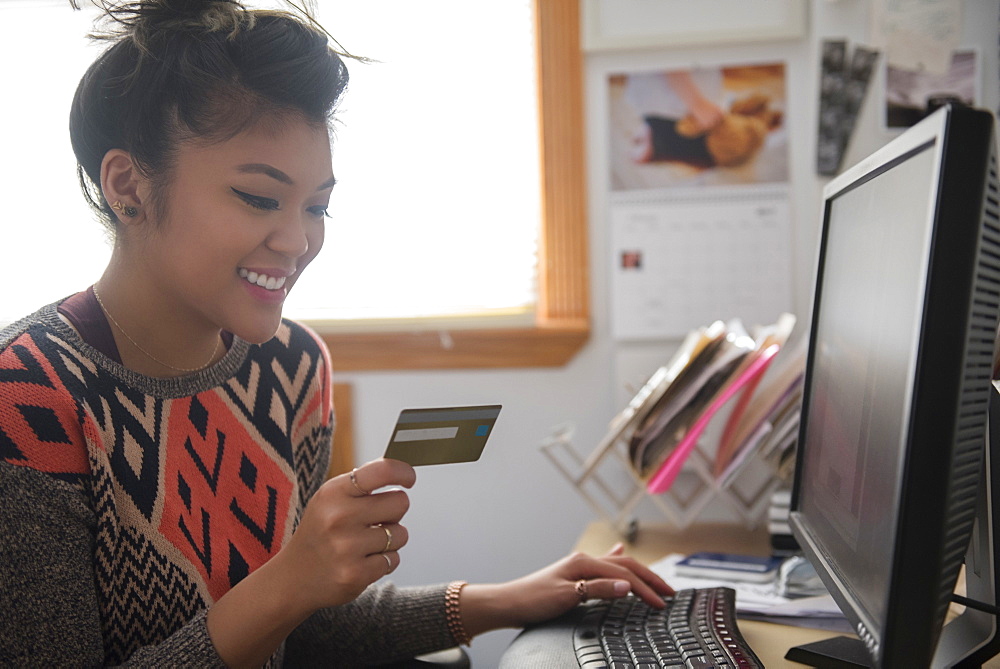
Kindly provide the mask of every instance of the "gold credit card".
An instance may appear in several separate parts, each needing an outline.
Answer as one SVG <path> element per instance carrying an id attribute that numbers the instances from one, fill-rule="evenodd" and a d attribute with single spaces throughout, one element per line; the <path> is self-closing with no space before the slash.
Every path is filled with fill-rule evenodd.
<path id="1" fill-rule="evenodd" d="M 501 405 L 451 407 L 403 410 L 400 414 L 384 457 L 404 461 L 414 466 L 477 461 L 480 457 L 501 409 Z"/>

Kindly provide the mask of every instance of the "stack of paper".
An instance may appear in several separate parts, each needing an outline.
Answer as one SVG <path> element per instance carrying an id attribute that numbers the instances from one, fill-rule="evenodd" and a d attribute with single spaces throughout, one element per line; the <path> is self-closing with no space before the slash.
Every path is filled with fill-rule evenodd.
<path id="1" fill-rule="evenodd" d="M 786 487 L 777 490 L 772 493 L 770 505 L 768 509 L 768 529 L 771 539 L 772 550 L 778 553 L 786 554 L 796 552 L 800 549 L 794 537 L 789 523 L 791 499 L 791 490 Z"/>
<path id="2" fill-rule="evenodd" d="M 743 403 L 735 407 L 723 432 L 716 455 L 714 474 L 723 486 L 729 485 L 740 473 L 752 457 L 767 461 L 783 480 L 790 480 L 793 471 L 795 448 L 797 443 L 807 339 L 801 336 L 798 343 L 786 348 L 762 383 L 750 393 L 745 393 L 741 399 Z"/>
<path id="3" fill-rule="evenodd" d="M 781 587 L 777 579 L 767 583 L 753 583 L 677 576 L 675 567 L 685 557 L 680 554 L 670 554 L 649 566 L 652 570 L 664 579 L 676 590 L 691 588 L 716 587 L 722 586 L 736 589 L 736 609 L 740 618 L 766 621 L 789 625 L 847 632 L 853 631 L 851 626 L 831 596 L 827 594 L 813 597 L 791 598 L 781 594 Z"/>
<path id="4" fill-rule="evenodd" d="M 755 343 L 737 319 L 726 323 L 718 321 L 689 335 L 675 360 L 679 363 L 677 372 L 664 389 L 658 401 L 650 407 L 632 435 L 630 446 L 630 457 L 634 467 L 644 477 L 653 474 L 670 452 L 686 434 L 694 419 L 720 390 L 743 360 L 755 347 Z"/>
<path id="5" fill-rule="evenodd" d="M 738 473 L 738 465 L 757 449 L 752 447 L 769 432 L 776 432 L 769 440 L 778 448 L 776 425 L 766 421 L 775 417 L 777 402 L 788 397 L 770 398 L 770 404 L 762 407 L 750 402 L 761 379 L 788 339 L 795 324 L 795 317 L 785 313 L 774 325 L 757 328 L 752 337 L 738 319 L 725 322 L 719 321 L 690 333 L 670 363 L 656 372 L 623 412 L 612 423 L 612 430 L 629 435 L 629 459 L 636 472 L 644 479 L 649 492 L 656 494 L 668 491 L 713 415 L 741 392 L 719 451 L 718 471 L 732 477 Z M 767 389 L 789 385 L 784 374 L 777 384 L 769 383 Z M 791 427 L 783 421 L 777 428 L 785 434 Z"/>

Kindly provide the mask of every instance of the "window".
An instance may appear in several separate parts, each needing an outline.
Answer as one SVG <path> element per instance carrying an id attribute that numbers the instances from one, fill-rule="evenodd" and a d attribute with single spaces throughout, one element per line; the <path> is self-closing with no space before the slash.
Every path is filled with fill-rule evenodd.
<path id="1" fill-rule="evenodd" d="M 534 39 L 532 9 L 529 0 L 495 0 L 471 3 L 465 0 L 342 2 L 316 2 L 318 19 L 350 52 L 372 59 L 369 63 L 347 62 L 352 80 L 335 119 L 334 170 L 339 182 L 333 193 L 325 248 L 288 297 L 285 314 L 305 320 L 332 320 L 335 327 L 371 327 L 372 321 L 461 316 L 515 316 L 534 312 L 536 248 L 540 220 Z"/>
<path id="2" fill-rule="evenodd" d="M 553 366 L 567 363 L 589 338 L 589 289 L 586 211 L 582 57 L 579 40 L 579 0 L 534 0 L 540 118 L 542 222 L 539 245 L 538 302 L 533 326 L 514 328 L 489 327 L 393 332 L 323 333 L 333 355 L 335 368 L 342 370 Z"/>
<path id="3" fill-rule="evenodd" d="M 399 327 L 370 332 L 355 322 L 349 332 L 319 320 L 308 321 L 326 337 L 339 369 L 365 369 L 562 364 L 586 341 L 588 330 L 580 65 L 576 0 L 537 3 L 542 151 L 542 175 L 521 169 L 517 175 L 479 177 L 489 185 L 489 196 L 462 202 L 465 186 L 448 188 L 433 180 L 428 154 L 444 143 L 457 143 L 465 150 L 459 173 L 476 176 L 506 148 L 486 148 L 481 136 L 490 132 L 469 115 L 470 104 L 457 111 L 440 104 L 421 86 L 415 86 L 410 109 L 387 109 L 378 119 L 351 120 L 351 95 L 364 93 L 368 65 L 351 65 L 352 84 L 344 103 L 335 146 L 335 170 L 341 183 L 335 191 L 327 247 L 289 299 L 288 314 L 308 319 L 324 316 L 324 292 L 343 293 L 350 280 L 322 277 L 318 265 L 338 265 L 345 251 L 360 258 L 359 248 L 379 252 L 374 241 L 357 241 L 351 215 L 340 212 L 342 191 L 358 199 L 362 211 L 383 207 L 385 199 L 402 204 L 390 218 L 406 217 L 403 233 L 381 232 L 377 239 L 396 234 L 402 242 L 391 246 L 411 255 L 426 244 L 407 237 L 435 215 L 445 199 L 452 208 L 455 227 L 438 235 L 463 239 L 473 266 L 453 269 L 445 285 L 466 284 L 469 273 L 493 276 L 509 260 L 491 268 L 488 263 L 498 255 L 496 241 L 464 237 L 490 215 L 489 226 L 502 225 L 503 236 L 531 249 L 520 256 L 520 279 L 503 279 L 518 297 L 506 303 L 466 298 L 412 312 L 385 315 L 411 317 Z M 15 138 L 28 138 L 29 143 L 13 152 L 26 158 L 6 162 L 3 184 L 18 186 L 14 216 L 20 236 L 8 236 L 7 273 L 42 287 L 39 294 L 15 291 L 17 299 L 4 300 L 0 322 L 75 290 L 98 277 L 110 253 L 77 190 L 65 118 L 76 81 L 97 52 L 82 39 L 90 19 L 57 3 L 0 0 L 0 13 L 26 8 L 52 14 L 48 19 L 31 18 L 30 25 L 58 26 L 58 43 L 93 50 L 72 59 L 63 51 L 53 63 L 19 74 L 3 68 L 5 90 L 31 91 L 30 105 L 15 104 L 0 112 L 4 147 Z M 370 122 L 405 129 L 422 139 L 425 151 L 376 156 L 394 143 L 352 147 L 352 125 Z M 459 88 L 470 79 L 489 77 L 505 90 L 516 83 L 500 70 L 455 65 L 462 57 L 446 50 L 423 60 L 433 62 L 429 75 Z M 527 198 L 529 210 L 543 210 L 540 236 L 536 216 L 514 213 L 498 206 L 514 190 L 514 176 L 545 187 L 542 200 Z M 442 24 L 463 34 L 496 33 L 494 23 L 477 24 L 461 9 L 478 3 L 440 1 Z M 408 188 L 384 188 L 365 195 L 347 187 L 358 160 L 357 178 L 374 181 L 387 171 L 402 174 Z M 424 133 L 419 113 L 429 111 L 467 124 L 451 137 L 444 131 Z M 413 271 L 402 270 L 375 286 L 390 294 L 407 294 Z M 39 272 L 38 258 L 52 259 L 52 249 L 42 247 L 58 227 L 61 248 L 74 250 Z M 7 63 L 21 61 L 25 52 L 42 53 L 9 37 L 2 40 Z M 329 11 L 340 6 L 320 4 L 320 18 L 335 36 L 337 21 L 350 24 L 351 18 Z M 379 60 L 359 34 L 357 42 L 345 39 L 346 48 Z M 521 134 L 538 132 L 524 115 L 507 114 Z M 61 78 L 34 85 L 41 72 L 57 72 Z M 455 308 L 476 313 L 479 318 L 454 320 Z M 410 25 L 419 18 L 394 16 L 392 24 Z M 44 286 L 44 277 L 56 276 L 63 282 L 55 288 Z M 50 91 L 63 101 L 46 102 L 37 98 Z M 459 294 L 440 286 L 423 292 Z M 362 227 L 379 229 L 367 213 Z M 537 278 L 533 266 L 536 240 L 539 260 Z M 476 299 L 492 294 L 480 288 L 472 293 Z M 42 186 L 27 196 L 22 185 Z M 18 23 L 1 16 L 0 25 L 9 27 Z M 372 299 L 356 300 L 355 307 L 365 307 Z M 31 127 L 24 132 L 24 119 L 31 117 Z M 425 265 L 439 266 L 441 261 L 425 260 Z M 427 315 L 447 318 L 428 322 Z M 354 315 L 370 316 L 361 308 Z"/>
<path id="4" fill-rule="evenodd" d="M 69 105 L 81 76 L 101 50 L 83 38 L 91 28 L 94 12 L 73 12 L 66 1 L 0 0 L 0 86 L 4 92 L 4 104 L 0 105 L 0 144 L 4 158 L 0 163 L 0 186 L 5 204 L 1 253 L 5 275 L 18 278 L 0 301 L 0 324 L 16 319 L 41 306 L 71 294 L 98 279 L 110 256 L 110 248 L 79 190 L 68 130 Z"/>

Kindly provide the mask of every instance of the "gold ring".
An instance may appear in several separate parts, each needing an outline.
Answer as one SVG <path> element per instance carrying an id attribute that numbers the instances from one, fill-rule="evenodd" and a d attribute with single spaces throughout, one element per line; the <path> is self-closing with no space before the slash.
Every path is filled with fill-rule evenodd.
<path id="1" fill-rule="evenodd" d="M 575 583 L 575 590 L 579 597 L 581 602 L 586 602 L 588 599 L 588 586 L 586 580 L 581 579 Z"/>
<path id="2" fill-rule="evenodd" d="M 392 566 L 391 559 L 384 553 L 380 553 L 380 554 L 385 560 L 387 565 L 387 569 L 386 570 L 385 575 L 388 575 L 392 570 Z"/>
<path id="3" fill-rule="evenodd" d="M 379 527 L 385 531 L 387 542 L 386 540 L 386 545 L 382 552 L 383 553 L 390 551 L 391 544 L 392 540 L 392 534 L 390 530 L 384 525 L 379 525 Z"/>
<path id="4" fill-rule="evenodd" d="M 356 477 L 357 468 L 354 468 L 350 473 L 349 477 L 351 482 L 354 486 L 362 495 L 366 496 L 372 493 L 363 489 L 358 483 Z"/>

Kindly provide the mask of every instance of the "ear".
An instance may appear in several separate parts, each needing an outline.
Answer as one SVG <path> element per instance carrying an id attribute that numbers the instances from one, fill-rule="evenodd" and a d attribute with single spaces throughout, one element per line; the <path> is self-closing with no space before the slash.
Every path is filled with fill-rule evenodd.
<path id="1" fill-rule="evenodd" d="M 136 216 L 129 216 L 124 213 L 129 208 L 133 208 L 138 212 L 137 217 L 143 213 L 143 201 L 146 193 L 145 180 L 139 172 L 129 153 L 119 149 L 111 149 L 105 155 L 102 161 L 101 172 L 101 186 L 104 197 L 109 204 L 121 203 L 121 208 L 113 207 L 120 222 L 127 224 L 132 223 L 136 220 Z"/>

